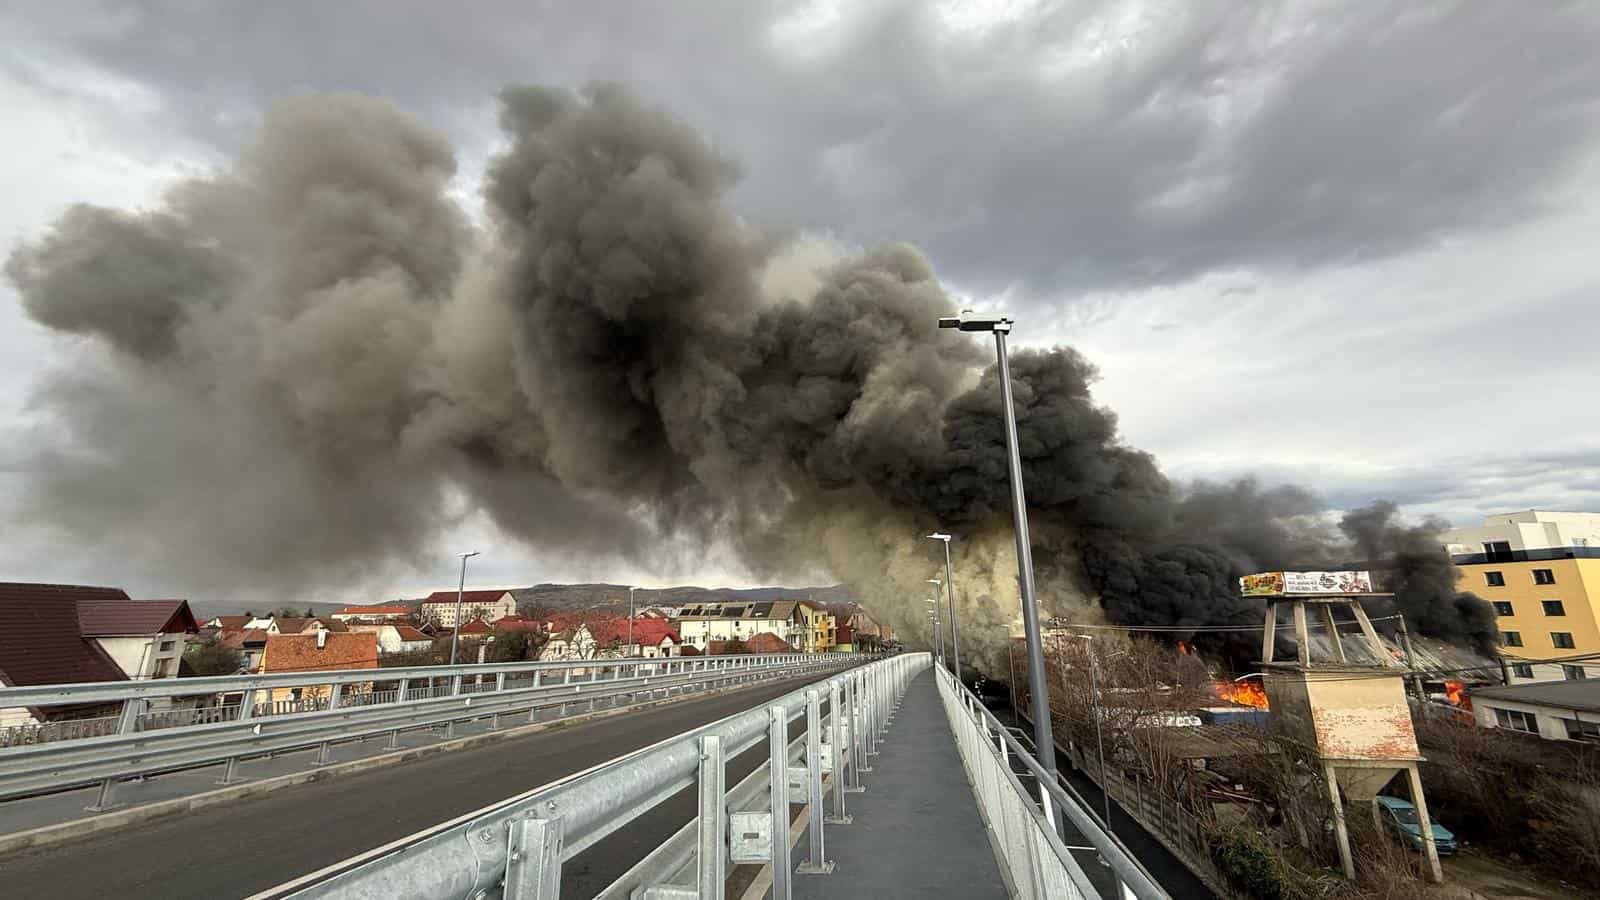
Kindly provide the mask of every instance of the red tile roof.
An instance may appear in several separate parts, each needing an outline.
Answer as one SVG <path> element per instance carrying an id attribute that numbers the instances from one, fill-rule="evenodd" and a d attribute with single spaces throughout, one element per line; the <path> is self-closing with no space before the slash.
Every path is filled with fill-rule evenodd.
<path id="1" fill-rule="evenodd" d="M 491 633 L 493 629 L 481 619 L 474 619 L 467 622 L 460 627 L 459 632 L 462 636 L 479 635 L 486 635 Z"/>
<path id="2" fill-rule="evenodd" d="M 408 615 L 413 612 L 411 607 L 403 605 L 350 605 L 339 610 L 334 614 L 341 615 L 383 617 L 387 616 Z"/>
<path id="3" fill-rule="evenodd" d="M 160 633 L 181 633 L 198 631 L 198 625 L 185 600 L 160 600 L 132 601 L 119 591 L 120 597 L 81 597 L 77 602 L 79 626 L 83 635 L 89 637 L 152 635 Z"/>
<path id="4" fill-rule="evenodd" d="M 403 641 L 432 641 L 430 636 L 409 625 L 399 625 L 394 627 L 399 639 Z"/>
<path id="5" fill-rule="evenodd" d="M 247 630 L 223 630 L 218 640 L 222 645 L 233 649 L 243 649 L 248 646 L 264 646 L 269 634 L 265 629 L 251 629 Z"/>
<path id="6" fill-rule="evenodd" d="M 504 617 L 491 623 L 493 630 L 508 632 L 539 632 L 544 630 L 544 622 L 518 617 Z"/>
<path id="7" fill-rule="evenodd" d="M 491 604 L 498 601 L 510 591 L 502 589 L 494 590 L 468 590 L 461 593 L 461 600 L 463 605 L 478 604 Z M 457 599 L 457 591 L 438 591 L 429 595 L 423 602 L 430 604 L 454 604 Z"/>
<path id="8" fill-rule="evenodd" d="M 34 685 L 126 680 L 124 673 L 94 642 L 80 633 L 78 601 L 104 602 L 109 601 L 131 602 L 123 590 L 112 588 L 14 583 L 0 583 L 0 683 L 7 685 Z"/>
<path id="9" fill-rule="evenodd" d="M 277 634 L 268 636 L 261 671 L 268 673 L 377 668 L 377 635 L 370 633 L 326 633 L 325 646 L 318 648 L 318 636 L 314 633 L 290 635 Z"/>
<path id="10" fill-rule="evenodd" d="M 745 647 L 751 653 L 794 653 L 794 648 L 776 635 L 768 632 L 761 632 L 754 635 L 745 641 Z"/>
<path id="11" fill-rule="evenodd" d="M 682 642 L 679 634 L 667 620 L 651 618 L 635 618 L 633 624 L 634 641 L 643 646 L 658 646 L 665 638 L 670 638 L 675 645 Z"/>

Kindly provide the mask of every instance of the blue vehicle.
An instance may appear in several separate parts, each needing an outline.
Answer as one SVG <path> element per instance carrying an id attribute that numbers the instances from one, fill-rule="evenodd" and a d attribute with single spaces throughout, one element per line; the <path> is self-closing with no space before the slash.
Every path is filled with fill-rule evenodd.
<path id="1" fill-rule="evenodd" d="M 1416 809 L 1410 801 L 1393 796 L 1379 796 L 1374 799 L 1379 807 L 1381 817 L 1386 827 L 1398 835 L 1407 846 L 1419 852 L 1424 851 L 1424 842 Z M 1453 833 L 1435 821 L 1430 824 L 1437 853 L 1442 856 L 1451 855 L 1457 853 L 1457 842 Z"/>

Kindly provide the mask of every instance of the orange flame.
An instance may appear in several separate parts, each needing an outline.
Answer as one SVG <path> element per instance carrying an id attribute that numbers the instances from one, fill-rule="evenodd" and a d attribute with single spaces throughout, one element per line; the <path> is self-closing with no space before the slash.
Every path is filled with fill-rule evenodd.
<path id="1" fill-rule="evenodd" d="M 1213 683 L 1213 690 L 1219 698 L 1241 705 L 1261 709 L 1268 709 L 1269 705 L 1267 695 L 1261 683 L 1253 680 L 1241 682 L 1222 681 Z"/>
<path id="2" fill-rule="evenodd" d="M 1462 706 L 1465 698 L 1464 695 L 1465 686 L 1463 682 L 1448 680 L 1445 683 L 1445 690 L 1448 701 L 1453 705 L 1458 706 Z"/>
<path id="3" fill-rule="evenodd" d="M 1189 645 L 1185 642 L 1180 640 L 1177 643 L 1178 652 L 1182 655 L 1189 655 L 1191 652 Z"/>

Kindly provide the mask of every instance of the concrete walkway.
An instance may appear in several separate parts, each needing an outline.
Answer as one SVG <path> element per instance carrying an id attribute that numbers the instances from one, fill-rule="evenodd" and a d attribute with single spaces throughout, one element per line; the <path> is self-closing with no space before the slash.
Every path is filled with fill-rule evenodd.
<path id="1" fill-rule="evenodd" d="M 865 793 L 846 795 L 847 811 L 853 824 L 826 826 L 826 852 L 837 866 L 831 875 L 794 875 L 795 900 L 837 900 L 841 897 L 906 898 L 950 897 L 965 900 L 1006 900 L 1005 887 L 939 697 L 933 671 L 929 668 L 912 681 L 879 749 L 879 755 L 868 760 L 872 770 L 861 775 Z M 793 858 L 798 861 L 807 858 L 807 842 L 802 836 Z"/>

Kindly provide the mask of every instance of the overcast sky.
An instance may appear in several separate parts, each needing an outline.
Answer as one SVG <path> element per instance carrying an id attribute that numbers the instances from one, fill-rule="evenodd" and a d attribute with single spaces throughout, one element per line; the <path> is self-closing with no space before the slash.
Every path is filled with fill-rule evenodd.
<path id="1" fill-rule="evenodd" d="M 594 79 L 619 80 L 694 123 L 745 170 L 732 199 L 745 217 L 775 231 L 818 233 L 853 247 L 900 239 L 920 245 L 954 291 L 1015 315 L 1023 344 L 1073 343 L 1102 368 L 1097 396 L 1120 413 L 1124 435 L 1180 478 L 1255 474 L 1306 485 L 1339 509 L 1383 498 L 1464 524 L 1492 511 L 1531 507 L 1600 510 L 1600 364 L 1600 270 L 1593 250 L 1600 217 L 1600 6 L 1576 3 L 1303 3 L 741 2 L 64 4 L 0 3 L 0 104 L 8 137 L 0 178 L 0 252 L 39 232 L 70 203 L 150 206 L 174 180 L 216 167 L 248 140 L 264 106 L 287 94 L 346 90 L 385 96 L 452 137 L 461 166 L 456 193 L 475 210 L 478 176 L 496 144 L 494 91 L 511 82 L 576 86 Z M 384 569 L 362 585 L 329 585 L 330 599 L 379 599 L 449 584 L 455 545 L 489 546 L 474 582 L 570 580 L 741 582 L 737 568 L 714 552 L 690 572 L 633 572 L 611 560 L 548 559 L 469 522 L 424 570 Z M 0 431 L 0 517 L 27 474 L 4 446 L 28 438 L 31 387 L 49 367 L 70 364 L 71 344 L 26 321 L 10 285 L 0 285 Z M 149 596 L 182 587 L 130 560 L 103 558 L 8 515 L 0 542 L 0 579 L 120 583 Z"/>

